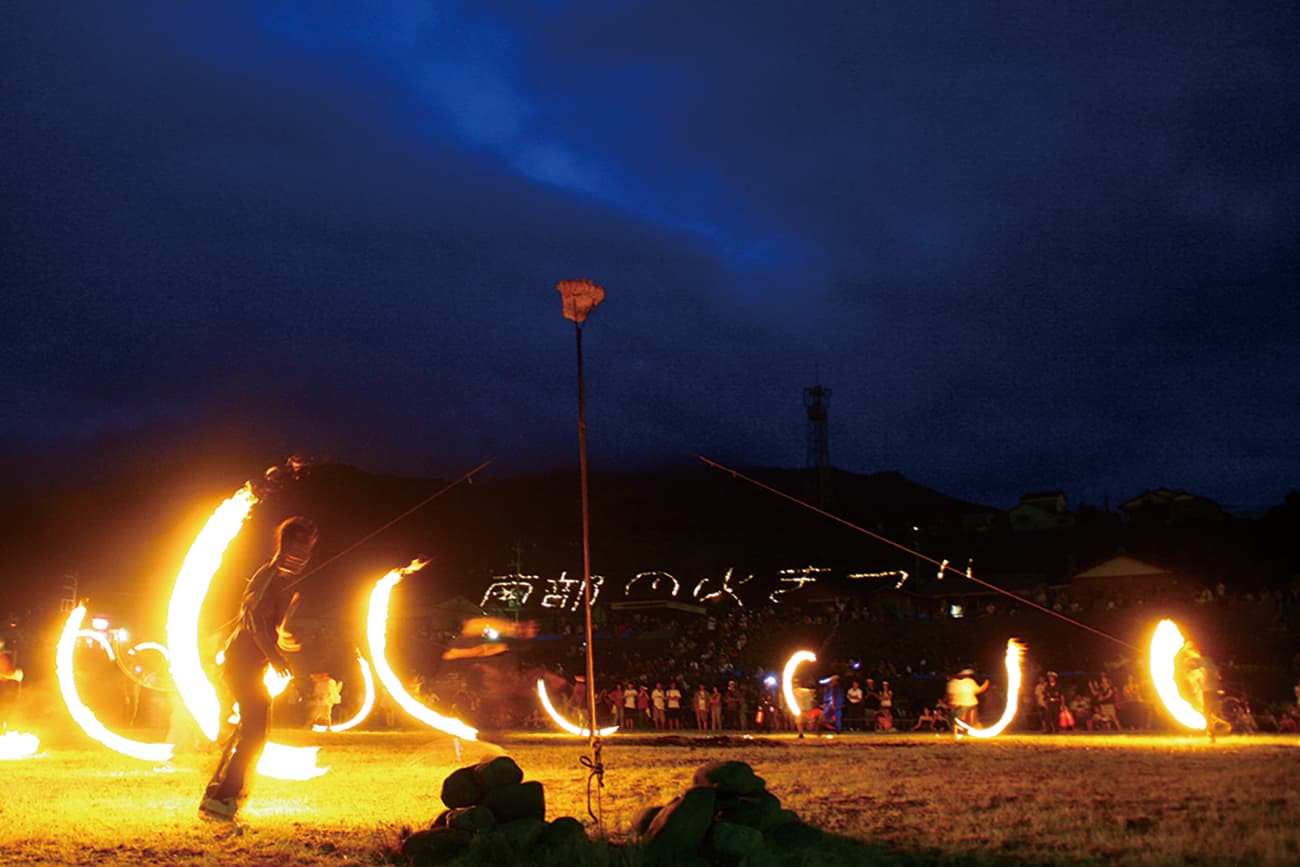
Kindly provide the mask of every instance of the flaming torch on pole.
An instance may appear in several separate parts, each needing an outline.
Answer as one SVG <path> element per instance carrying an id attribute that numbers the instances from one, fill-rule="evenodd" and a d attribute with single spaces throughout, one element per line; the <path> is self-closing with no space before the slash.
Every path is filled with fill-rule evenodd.
<path id="1" fill-rule="evenodd" d="M 564 317 L 575 323 L 577 370 L 577 384 L 583 566 L 583 592 L 586 650 L 586 687 L 590 757 L 589 761 L 593 776 L 597 778 L 597 792 L 599 805 L 599 788 L 603 786 L 603 770 L 600 735 L 597 727 L 592 616 L 591 575 L 589 537 L 588 472 L 582 352 L 583 324 L 590 313 L 604 298 L 605 292 L 602 287 L 588 280 L 566 280 L 558 283 L 556 288 L 561 293 Z M 588 812 L 599 825 L 601 820 L 591 809 L 589 802 Z M 588 792 L 590 802 L 590 782 Z"/>

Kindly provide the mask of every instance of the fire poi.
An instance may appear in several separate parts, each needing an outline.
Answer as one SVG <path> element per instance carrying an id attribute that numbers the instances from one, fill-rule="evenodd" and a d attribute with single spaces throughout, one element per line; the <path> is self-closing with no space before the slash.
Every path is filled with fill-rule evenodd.
<path id="1" fill-rule="evenodd" d="M 175 747 L 168 743 L 142 742 L 119 735 L 106 728 L 95 715 L 93 711 L 82 702 L 76 686 L 74 668 L 74 652 L 77 640 L 84 633 L 81 628 L 86 612 L 85 604 L 78 606 L 70 613 L 62 631 L 56 650 L 56 676 L 61 694 L 71 716 L 81 729 L 93 739 L 115 751 L 138 759 L 160 763 L 170 761 Z M 112 651 L 106 640 L 102 645 L 111 658 Z"/>
<path id="2" fill-rule="evenodd" d="M 370 653 L 377 677 L 392 697 L 403 710 L 424 724 L 453 736 L 472 741 L 477 740 L 477 730 L 455 718 L 440 715 L 411 696 L 393 671 L 386 658 L 386 633 L 391 593 L 394 586 L 408 574 L 422 569 L 428 561 L 417 560 L 411 562 L 408 566 L 390 571 L 377 582 L 371 594 L 367 619 L 367 630 Z"/>
<path id="3" fill-rule="evenodd" d="M 341 732 L 346 731 L 360 724 L 370 713 L 374 706 L 376 697 L 374 679 L 370 666 L 366 659 L 358 653 L 357 658 L 363 682 L 364 693 L 362 702 L 356 713 L 348 720 L 326 726 L 317 724 L 312 725 L 313 732 Z"/>
<path id="4" fill-rule="evenodd" d="M 784 667 L 782 679 L 782 688 L 787 707 L 792 716 L 799 718 L 803 712 L 794 691 L 793 679 L 797 667 L 805 662 L 816 661 L 816 656 L 812 651 L 801 650 L 793 654 L 787 661 Z"/>
<path id="5" fill-rule="evenodd" d="M 564 718 L 552 704 L 543 678 L 537 678 L 537 693 L 543 708 L 549 717 L 562 729 L 572 735 L 585 738 L 590 736 L 592 730 L 574 724 Z M 601 737 L 606 737 L 618 731 L 618 726 L 598 728 L 596 733 Z"/>
<path id="6" fill-rule="evenodd" d="M 1014 638 L 1008 639 L 1005 660 L 1008 679 L 1006 705 L 999 720 L 987 728 L 972 727 L 960 719 L 954 722 L 963 733 L 982 739 L 993 738 L 1000 734 L 1008 727 L 1015 717 L 1018 704 L 1018 697 L 1022 682 L 1022 661 L 1025 650 L 1024 646 Z"/>
<path id="7" fill-rule="evenodd" d="M 171 657 L 171 673 L 182 701 L 207 739 L 216 741 L 220 726 L 220 702 L 203 666 L 199 648 L 198 626 L 201 609 L 226 548 L 238 535 L 258 500 L 248 483 L 218 507 L 200 532 L 183 562 L 170 599 L 166 629 Z M 306 780 L 326 772 L 316 764 L 317 747 L 293 747 L 268 741 L 257 765 L 257 772 L 277 779 Z"/>
<path id="8" fill-rule="evenodd" d="M 28 758 L 36 754 L 39 747 L 39 738 L 34 734 L 19 732 L 5 732 L 0 737 L 0 760 L 7 760 Z"/>
<path id="9" fill-rule="evenodd" d="M 1163 704 L 1178 723 L 1190 729 L 1204 731 L 1208 725 L 1203 713 L 1186 700 L 1179 691 L 1176 673 L 1176 659 L 1186 642 L 1179 628 L 1171 619 L 1161 619 L 1152 636 L 1149 652 L 1149 664 L 1152 683 Z"/>

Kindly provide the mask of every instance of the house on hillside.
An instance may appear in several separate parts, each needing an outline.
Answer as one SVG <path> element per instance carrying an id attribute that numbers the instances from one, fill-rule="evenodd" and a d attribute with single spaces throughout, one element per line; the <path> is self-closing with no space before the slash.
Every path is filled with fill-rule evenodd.
<path id="1" fill-rule="evenodd" d="M 963 514 L 961 519 L 963 535 L 975 535 L 991 533 L 997 530 L 1001 526 L 1005 526 L 1006 514 L 996 509 L 983 508 Z"/>
<path id="2" fill-rule="evenodd" d="M 1071 597 L 1085 606 L 1104 604 L 1109 601 L 1134 600 L 1138 599 L 1151 600 L 1184 588 L 1185 583 L 1174 570 L 1121 555 L 1109 559 L 1073 576 L 1070 589 Z"/>
<path id="3" fill-rule="evenodd" d="M 1065 493 L 1061 491 L 1044 491 L 1040 492 L 1027 493 L 1021 496 L 1019 504 L 1009 511 L 1009 520 L 1013 532 L 1033 532 L 1074 527 L 1075 517 L 1070 511 Z"/>
<path id="4" fill-rule="evenodd" d="M 1125 524 L 1150 526 L 1168 525 L 1221 520 L 1229 516 L 1219 504 L 1210 499 L 1182 491 L 1159 488 L 1144 492 L 1120 505 L 1119 510 Z"/>

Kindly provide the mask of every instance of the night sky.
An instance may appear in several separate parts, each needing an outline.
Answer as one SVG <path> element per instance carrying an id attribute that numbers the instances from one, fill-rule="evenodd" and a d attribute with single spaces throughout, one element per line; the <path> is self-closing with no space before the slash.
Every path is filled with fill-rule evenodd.
<path id="1" fill-rule="evenodd" d="M 866 473 L 892 469 L 956 497 L 1007 508 L 1026 490 L 1063 488 L 1074 503 L 1114 504 L 1153 486 L 1181 487 L 1239 510 L 1274 504 L 1300 483 L 1300 50 L 1300 7 L 1290 3 L 680 3 L 668 2 L 372 3 L 41 3 L 7 3 L 0 37 L 3 215 L 0 471 L 7 485 L 186 455 L 262 467 L 295 451 L 393 474 L 454 476 L 491 457 L 496 475 L 577 465 L 574 335 L 554 287 L 559 279 L 592 278 L 609 292 L 583 331 L 593 471 L 686 465 L 698 452 L 737 465 L 803 466 L 808 443 L 803 388 L 830 387 L 830 456 L 837 468 Z"/>

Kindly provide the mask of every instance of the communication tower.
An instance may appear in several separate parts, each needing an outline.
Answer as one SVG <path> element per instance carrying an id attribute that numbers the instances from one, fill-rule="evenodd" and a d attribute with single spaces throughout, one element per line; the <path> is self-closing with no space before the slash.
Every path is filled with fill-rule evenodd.
<path id="1" fill-rule="evenodd" d="M 828 420 L 828 405 L 832 390 L 818 385 L 804 389 L 804 402 L 808 419 L 807 467 L 812 496 L 819 505 L 826 507 L 830 505 L 831 491 L 831 465 L 829 453 Z"/>

